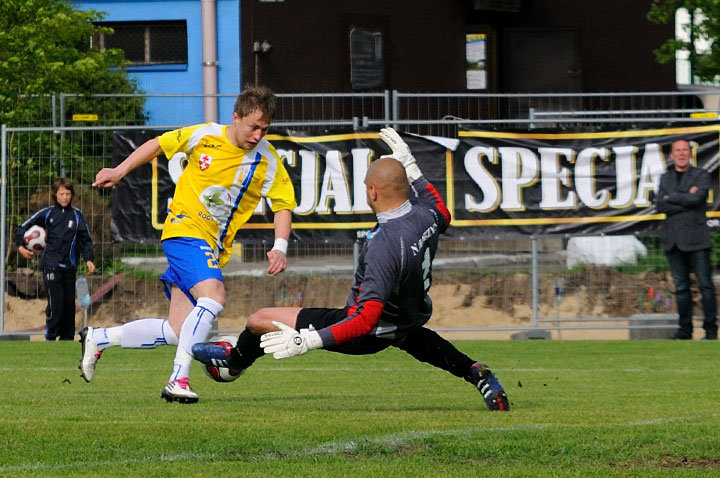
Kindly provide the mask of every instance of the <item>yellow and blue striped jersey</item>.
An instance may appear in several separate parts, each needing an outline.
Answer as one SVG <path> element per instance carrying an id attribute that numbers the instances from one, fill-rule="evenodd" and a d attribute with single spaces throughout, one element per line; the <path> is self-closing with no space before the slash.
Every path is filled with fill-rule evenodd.
<path id="1" fill-rule="evenodd" d="M 157 139 L 167 158 L 171 158 L 178 153 L 186 153 L 187 163 L 176 185 L 174 196 L 168 208 L 168 215 L 165 221 L 162 239 L 177 237 L 190 237 L 203 239 L 215 250 L 221 267 L 229 260 L 233 240 L 238 229 L 247 222 L 263 196 L 270 199 L 273 212 L 285 209 L 292 210 L 296 205 L 292 183 L 274 147 L 264 138 L 251 150 L 243 150 L 233 145 L 225 134 L 228 126 L 214 123 L 206 123 L 182 128 L 164 133 Z"/>

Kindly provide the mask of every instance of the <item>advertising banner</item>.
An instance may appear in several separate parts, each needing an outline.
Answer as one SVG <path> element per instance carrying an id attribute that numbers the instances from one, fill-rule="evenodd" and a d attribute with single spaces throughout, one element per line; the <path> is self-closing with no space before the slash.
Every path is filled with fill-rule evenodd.
<path id="1" fill-rule="evenodd" d="M 317 135 L 289 131 L 284 135 L 266 135 L 281 157 L 295 188 L 297 206 L 293 212 L 293 239 L 312 241 L 351 242 L 361 233 L 370 229 L 376 222 L 365 195 L 364 177 L 370 162 L 391 151 L 378 136 L 378 132 L 336 133 Z M 159 240 L 177 179 L 182 171 L 184 157 L 171 158 L 160 157 L 132 171 L 114 188 L 112 196 L 113 240 L 117 242 L 142 242 Z M 443 144 L 422 137 L 407 135 L 405 139 L 427 178 L 434 183 L 443 198 L 446 193 L 446 158 L 452 158 L 451 153 Z M 267 203 L 262 201 L 249 221 L 237 235 L 238 240 L 245 242 L 273 241 L 272 212 Z M 137 147 L 164 131 L 134 131 L 116 132 L 114 139 L 114 164 L 119 164 Z"/>
<path id="2" fill-rule="evenodd" d="M 653 199 L 660 177 L 672 164 L 669 154 L 672 143 L 681 138 L 691 142 L 693 163 L 708 170 L 713 178 L 713 187 L 708 198 L 708 225 L 720 229 L 718 209 L 718 167 L 720 124 L 648 130 L 559 133 L 466 130 L 459 133 L 459 138 L 436 138 L 403 134 L 423 172 L 445 200 L 453 217 L 449 237 L 574 234 L 620 234 L 656 231 L 664 217 L 654 209 Z M 352 242 L 375 224 L 375 217 L 367 204 L 363 180 L 369 164 L 375 159 L 390 152 L 376 132 L 344 132 L 317 134 L 289 131 L 266 136 L 279 153 L 293 182 L 298 206 L 293 212 L 293 239 L 309 241 Z M 113 240 L 120 242 L 142 242 L 159 240 L 177 179 L 182 172 L 184 156 L 170 158 L 160 157 L 130 173 L 115 188 L 112 196 Z M 273 241 L 272 214 L 264 200 L 237 236 L 244 242 Z M 118 164 L 143 142 L 162 133 L 156 130 L 116 132 L 114 139 L 114 163 Z"/>
<path id="3" fill-rule="evenodd" d="M 460 131 L 461 144 L 455 155 L 454 191 L 452 195 L 453 228 L 474 228 L 479 234 L 610 234 L 657 231 L 665 215 L 656 212 L 653 202 L 661 175 L 673 166 L 669 155 L 672 143 L 682 138 L 690 142 L 694 165 L 704 168 L 711 174 L 713 187 L 708 196 L 709 226 L 718 227 L 718 145 L 719 125 L 702 126 L 644 130 L 560 133 L 520 133 L 489 131 Z"/>

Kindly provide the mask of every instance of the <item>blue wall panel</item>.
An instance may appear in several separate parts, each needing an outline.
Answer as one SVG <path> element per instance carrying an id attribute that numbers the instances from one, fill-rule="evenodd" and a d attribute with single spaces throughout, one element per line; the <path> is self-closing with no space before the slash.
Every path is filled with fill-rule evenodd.
<path id="1" fill-rule="evenodd" d="M 148 95 L 199 95 L 203 93 L 202 79 L 201 4 L 199 0 L 189 1 L 167 0 L 93 0 L 95 1 L 75 1 L 76 8 L 83 10 L 95 10 L 107 13 L 102 21 L 132 21 L 183 20 L 187 21 L 188 45 L 188 65 L 161 65 L 129 67 L 130 75 L 138 80 L 140 88 Z M 217 0 L 216 5 L 218 80 L 218 94 L 231 96 L 219 98 L 218 119 L 219 123 L 230 123 L 235 97 L 240 91 L 240 21 L 239 2 L 235 0 Z M 203 102 L 201 97 L 165 97 L 147 97 L 145 110 L 149 117 L 148 124 L 172 126 L 195 124 L 203 121 Z"/>

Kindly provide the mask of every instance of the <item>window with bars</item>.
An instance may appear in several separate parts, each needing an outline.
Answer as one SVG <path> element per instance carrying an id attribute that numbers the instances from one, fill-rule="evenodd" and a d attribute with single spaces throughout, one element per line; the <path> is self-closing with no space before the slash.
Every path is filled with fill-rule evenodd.
<path id="1" fill-rule="evenodd" d="M 113 35 L 98 34 L 94 35 L 91 41 L 92 47 L 102 50 L 107 49 L 120 49 L 124 51 L 125 57 L 133 65 L 178 64 L 188 63 L 187 25 L 185 20 L 180 21 L 124 22 L 98 22 L 99 26 L 108 27 L 114 30 Z"/>

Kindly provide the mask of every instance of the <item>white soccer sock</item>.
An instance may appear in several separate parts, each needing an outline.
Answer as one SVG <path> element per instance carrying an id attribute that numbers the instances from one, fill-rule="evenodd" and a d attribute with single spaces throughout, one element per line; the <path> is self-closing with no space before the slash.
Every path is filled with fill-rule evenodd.
<path id="1" fill-rule="evenodd" d="M 222 312 L 224 306 L 214 300 L 206 297 L 202 297 L 198 299 L 195 307 L 186 318 L 182 326 L 178 343 L 176 354 L 174 360 L 174 367 L 171 375 L 169 381 L 175 380 L 182 377 L 189 377 L 190 367 L 193 358 L 191 352 L 193 344 L 204 342 L 207 338 L 213 326 L 215 318 Z"/>
<path id="2" fill-rule="evenodd" d="M 115 345 L 119 345 L 119 341 L 116 343 L 110 340 L 109 332 L 114 330 L 122 328 L 118 326 L 119 327 L 107 328 L 93 328 L 92 333 L 93 334 L 92 338 L 93 342 L 97 345 L 98 349 L 101 351 L 108 347 Z"/>
<path id="3" fill-rule="evenodd" d="M 159 345 L 176 345 L 179 340 L 166 319 L 139 319 L 120 326 L 108 328 L 95 328 L 93 331 L 93 339 L 101 351 L 108 347 L 120 345 L 123 348 L 154 348 Z"/>

